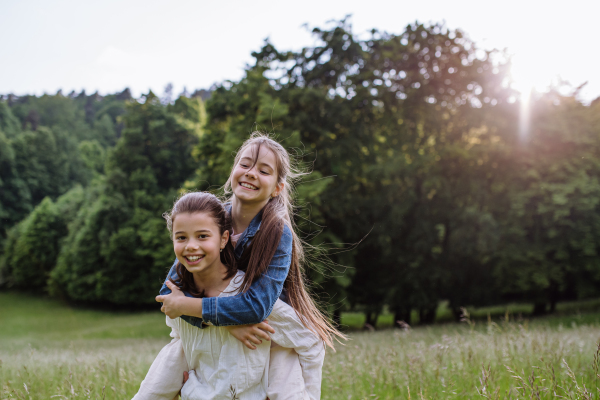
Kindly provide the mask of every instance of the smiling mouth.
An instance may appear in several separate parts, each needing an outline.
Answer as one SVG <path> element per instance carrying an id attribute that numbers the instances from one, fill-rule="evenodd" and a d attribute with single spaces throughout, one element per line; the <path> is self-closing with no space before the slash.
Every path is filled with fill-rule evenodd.
<path id="1" fill-rule="evenodd" d="M 200 256 L 184 256 L 187 261 L 191 263 L 194 263 L 204 258 L 204 255 Z"/>
<path id="2" fill-rule="evenodd" d="M 258 187 L 255 186 L 251 184 L 244 182 L 240 182 L 239 185 L 245 188 L 252 190 L 258 190 Z"/>

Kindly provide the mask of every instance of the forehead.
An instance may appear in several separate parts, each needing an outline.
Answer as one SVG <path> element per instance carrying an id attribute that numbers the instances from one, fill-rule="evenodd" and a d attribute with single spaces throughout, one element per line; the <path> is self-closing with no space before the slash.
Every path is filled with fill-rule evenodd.
<path id="1" fill-rule="evenodd" d="M 197 212 L 193 213 L 180 213 L 176 215 L 173 221 L 173 232 L 182 231 L 189 231 L 193 232 L 199 230 L 218 230 L 218 227 L 213 217 L 209 213 L 205 212 Z"/>
<path id="2" fill-rule="evenodd" d="M 265 145 L 264 144 L 260 146 L 260 149 L 257 156 L 258 145 L 254 145 L 250 146 L 243 150 L 241 154 L 240 159 L 250 159 L 259 163 L 264 163 L 268 164 L 274 168 L 276 165 L 276 157 L 274 152 Z"/>

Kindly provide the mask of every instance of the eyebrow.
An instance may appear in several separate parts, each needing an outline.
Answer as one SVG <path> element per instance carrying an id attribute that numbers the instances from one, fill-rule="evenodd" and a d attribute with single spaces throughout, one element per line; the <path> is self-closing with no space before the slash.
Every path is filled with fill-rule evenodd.
<path id="1" fill-rule="evenodd" d="M 198 230 L 193 233 L 206 232 L 211 233 L 211 231 L 207 229 L 200 229 L 202 230 Z M 182 231 L 178 231 L 173 234 L 177 235 L 175 234 L 187 233 L 183 231 Z"/>
<path id="2" fill-rule="evenodd" d="M 258 161 L 254 164 L 258 163 L 259 164 L 262 166 L 265 166 L 269 168 L 274 171 L 274 169 L 269 163 L 261 162 L 259 163 Z M 248 160 L 254 163 L 254 160 L 252 158 L 248 157 L 243 157 L 239 160 L 241 161 L 244 160 Z"/>

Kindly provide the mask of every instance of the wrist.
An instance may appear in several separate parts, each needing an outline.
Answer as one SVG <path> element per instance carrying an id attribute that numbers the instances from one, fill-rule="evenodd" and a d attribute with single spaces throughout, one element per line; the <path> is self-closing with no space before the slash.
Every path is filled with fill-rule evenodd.
<path id="1" fill-rule="evenodd" d="M 180 300 L 179 309 L 184 315 L 192 316 L 202 318 L 202 298 L 191 298 L 186 296 Z"/>

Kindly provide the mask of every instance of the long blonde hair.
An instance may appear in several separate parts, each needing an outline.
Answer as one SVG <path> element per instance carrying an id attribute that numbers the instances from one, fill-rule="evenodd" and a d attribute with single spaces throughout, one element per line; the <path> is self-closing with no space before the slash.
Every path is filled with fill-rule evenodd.
<path id="1" fill-rule="evenodd" d="M 243 256 L 239 266 L 247 270 L 240 291 L 247 291 L 253 282 L 257 280 L 266 270 L 275 253 L 284 230 L 284 225 L 287 225 L 292 235 L 292 254 L 289 272 L 284 284 L 290 304 L 306 327 L 319 336 L 325 344 L 333 349 L 333 339 L 348 339 L 345 335 L 337 330 L 319 308 L 310 295 L 305 284 L 305 273 L 304 268 L 305 258 L 303 241 L 298 236 L 295 229 L 293 203 L 294 185 L 305 173 L 290 161 L 290 156 L 283 146 L 268 136 L 259 132 L 254 132 L 243 144 L 238 151 L 232 169 L 232 173 L 240 160 L 241 155 L 246 149 L 250 148 L 255 163 L 262 145 L 274 153 L 276 161 L 277 184 L 284 183 L 283 188 L 277 196 L 270 199 L 263 209 L 261 225 L 251 244 L 251 251 Z M 232 174 L 224 185 L 225 194 L 230 198 L 232 197 Z"/>

